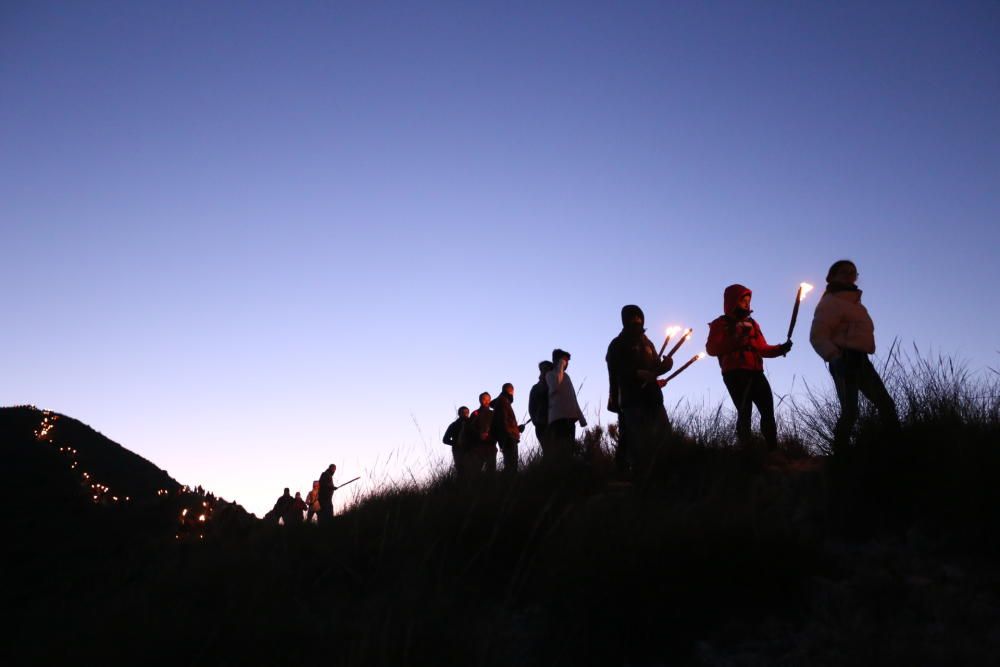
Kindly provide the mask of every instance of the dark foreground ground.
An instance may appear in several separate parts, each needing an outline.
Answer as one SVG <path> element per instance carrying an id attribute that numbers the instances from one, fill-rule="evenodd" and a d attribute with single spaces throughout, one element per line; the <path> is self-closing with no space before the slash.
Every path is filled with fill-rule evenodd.
<path id="1" fill-rule="evenodd" d="M 0 410 L 7 514 L 2 581 L 5 620 L 0 664 L 343 665 L 1000 665 L 1000 432 L 993 417 L 914 413 L 900 439 L 888 439 L 869 427 L 855 450 L 834 457 L 797 455 L 791 442 L 789 460 L 769 463 L 690 434 L 671 443 L 646 481 L 621 485 L 597 433 L 589 455 L 558 471 L 533 462 L 515 479 L 499 477 L 463 485 L 445 474 L 429 483 L 388 488 L 363 500 L 325 527 L 264 525 L 234 507 L 206 523 L 203 538 L 190 531 L 177 538 L 178 485 L 141 458 L 120 474 L 150 477 L 136 495 L 173 483 L 171 493 L 140 503 L 92 503 L 62 459 L 32 433 L 40 412 Z M 93 433 L 75 421 L 77 441 Z"/>

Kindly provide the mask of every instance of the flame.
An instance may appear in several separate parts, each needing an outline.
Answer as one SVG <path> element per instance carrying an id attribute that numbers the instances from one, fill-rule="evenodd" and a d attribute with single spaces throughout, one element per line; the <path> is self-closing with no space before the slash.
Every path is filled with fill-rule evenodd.
<path id="1" fill-rule="evenodd" d="M 800 302 L 805 299 L 807 295 L 810 291 L 814 289 L 814 286 L 808 283 L 802 282 L 799 287 L 801 291 Z"/>
<path id="2" fill-rule="evenodd" d="M 671 326 L 666 329 L 666 336 L 671 338 L 675 335 L 681 330 L 681 326 Z"/>
<path id="3" fill-rule="evenodd" d="M 696 360 L 699 360 L 707 356 L 706 352 L 702 351 L 696 355 Z"/>

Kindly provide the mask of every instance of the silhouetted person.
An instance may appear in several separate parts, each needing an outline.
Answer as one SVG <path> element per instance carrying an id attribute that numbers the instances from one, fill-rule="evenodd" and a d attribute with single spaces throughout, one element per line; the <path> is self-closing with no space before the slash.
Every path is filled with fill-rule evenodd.
<path id="1" fill-rule="evenodd" d="M 616 464 L 620 472 L 624 471 L 626 461 L 635 470 L 646 465 L 670 435 L 671 426 L 665 410 L 662 389 L 657 377 L 673 368 L 673 360 L 660 357 L 654 345 L 645 334 L 643 310 L 637 305 L 625 305 L 621 311 L 622 330 L 609 344 L 606 356 L 610 385 L 609 410 L 616 407 L 619 415 L 619 449 L 616 453 Z"/>
<path id="2" fill-rule="evenodd" d="M 514 399 L 514 386 L 510 383 L 505 383 L 496 399 L 490 403 L 494 413 L 493 427 L 495 436 L 503 455 L 504 469 L 504 474 L 512 474 L 518 471 L 519 441 L 525 427 L 519 425 L 511 404 Z"/>
<path id="3" fill-rule="evenodd" d="M 333 518 L 333 494 L 337 487 L 333 484 L 333 476 L 336 470 L 336 465 L 330 464 L 326 470 L 320 475 L 319 484 L 319 500 L 320 508 L 318 514 L 318 523 L 322 524 L 327 522 Z"/>
<path id="4" fill-rule="evenodd" d="M 288 522 L 286 518 L 289 512 L 289 509 L 294 500 L 290 493 L 290 489 L 286 487 L 282 495 L 278 498 L 273 507 L 264 517 L 265 521 L 277 522 L 282 519 L 287 526 Z"/>
<path id="5" fill-rule="evenodd" d="M 576 439 L 575 431 L 577 421 L 581 427 L 586 427 L 587 422 L 578 403 L 576 392 L 570 377 L 566 372 L 571 355 L 562 349 L 554 349 L 552 355 L 553 369 L 547 372 L 545 377 L 548 390 L 548 423 L 547 430 L 548 452 L 544 452 L 547 457 L 563 460 L 570 456 Z"/>
<path id="6" fill-rule="evenodd" d="M 493 429 L 493 412 L 490 407 L 491 397 L 488 392 L 483 392 L 479 397 L 480 407 L 472 413 L 463 428 L 461 437 L 462 451 L 462 474 L 476 474 L 482 472 L 494 472 L 496 468 L 496 448 Z"/>
<path id="7" fill-rule="evenodd" d="M 452 448 L 453 460 L 456 473 L 460 474 L 463 453 L 460 441 L 462 430 L 470 415 L 469 407 L 461 406 L 458 410 L 458 418 L 448 426 L 441 441 Z"/>
<path id="8" fill-rule="evenodd" d="M 303 520 L 303 513 L 307 508 L 306 504 L 301 497 L 301 492 L 296 492 L 292 502 L 288 504 L 284 520 L 285 525 L 301 524 Z"/>
<path id="9" fill-rule="evenodd" d="M 861 303 L 862 292 L 856 285 L 858 274 L 856 266 L 850 260 L 839 260 L 831 266 L 826 278 L 827 287 L 816 308 L 810 334 L 810 341 L 815 350 L 829 365 L 829 370 L 834 380 L 841 410 L 834 434 L 834 450 L 848 444 L 859 413 L 859 392 L 873 403 L 884 426 L 891 432 L 899 431 L 899 420 L 894 401 L 868 357 L 875 351 L 874 324 L 867 310 Z"/>
<path id="10" fill-rule="evenodd" d="M 551 361 L 543 361 L 538 364 L 539 372 L 539 378 L 537 383 L 530 389 L 528 410 L 530 418 L 534 426 L 536 437 L 544 454 L 546 447 L 546 434 L 548 423 L 548 386 L 545 379 L 546 374 L 554 368 Z"/>
<path id="11" fill-rule="evenodd" d="M 307 512 L 306 523 L 311 522 L 313 517 L 318 514 L 321 508 L 319 499 L 320 491 L 320 482 L 316 479 L 312 484 L 312 488 L 308 493 L 306 498 Z"/>
<path id="12" fill-rule="evenodd" d="M 759 325 L 751 316 L 752 290 L 735 283 L 724 290 L 724 314 L 711 322 L 706 348 L 707 353 L 718 358 L 724 382 L 737 411 L 736 434 L 741 446 L 749 446 L 752 440 L 751 424 L 752 406 L 756 406 L 760 415 L 761 431 L 769 451 L 777 451 L 777 432 L 772 391 L 764 372 L 763 359 L 776 357 L 786 354 L 792 347 L 791 340 L 779 345 L 769 345 L 763 335 Z"/>

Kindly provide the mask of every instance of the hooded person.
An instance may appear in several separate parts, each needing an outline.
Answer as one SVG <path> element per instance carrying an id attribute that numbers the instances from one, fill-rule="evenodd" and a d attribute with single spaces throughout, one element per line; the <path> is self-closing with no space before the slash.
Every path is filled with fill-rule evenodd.
<path id="1" fill-rule="evenodd" d="M 817 353 L 829 366 L 836 388 L 841 411 L 834 433 L 834 449 L 847 445 L 859 413 L 859 392 L 873 403 L 885 428 L 891 432 L 900 429 L 895 403 L 868 357 L 875 352 L 874 324 L 866 308 L 861 302 L 862 291 L 856 285 L 858 274 L 855 264 L 848 260 L 839 260 L 831 266 L 826 277 L 827 287 L 815 310 L 810 333 L 810 342 Z"/>
<path id="2" fill-rule="evenodd" d="M 277 523 L 280 519 L 287 526 L 289 511 L 294 502 L 294 498 L 290 495 L 290 489 L 286 487 L 283 491 L 283 494 L 278 498 L 273 507 L 264 517 L 265 521 L 273 522 Z"/>
<path id="3" fill-rule="evenodd" d="M 335 464 L 329 464 L 326 470 L 322 472 L 319 478 L 319 502 L 320 508 L 317 519 L 318 523 L 322 524 L 327 522 L 333 518 L 333 495 L 337 487 L 333 482 L 333 477 L 337 468 Z"/>
<path id="4" fill-rule="evenodd" d="M 638 305 L 625 305 L 621 311 L 622 330 L 609 344 L 606 355 L 610 387 L 608 409 L 619 414 L 619 443 L 616 452 L 616 462 L 619 472 L 624 472 L 628 464 L 634 469 L 648 462 L 670 434 L 671 426 L 665 410 L 662 387 L 656 378 L 672 369 L 673 361 L 659 355 L 654 345 L 645 334 L 644 313 Z"/>
<path id="5" fill-rule="evenodd" d="M 791 340 L 779 345 L 768 345 L 758 324 L 751 316 L 752 290 L 742 285 L 733 283 L 724 290 L 724 314 L 710 323 L 706 350 L 707 354 L 718 358 L 724 382 L 737 411 L 736 434 L 741 445 L 748 446 L 752 438 L 751 422 L 753 405 L 757 407 L 760 417 L 761 431 L 769 451 L 777 451 L 777 432 L 772 391 L 764 372 L 763 359 L 785 355 L 792 347 Z"/>
<path id="6" fill-rule="evenodd" d="M 495 399 L 490 403 L 493 410 L 493 426 L 494 436 L 500 447 L 501 453 L 503 454 L 504 472 L 510 474 L 516 473 L 518 468 L 518 447 L 524 427 L 519 425 L 511 404 L 514 399 L 514 386 L 510 383 L 505 383 Z"/>

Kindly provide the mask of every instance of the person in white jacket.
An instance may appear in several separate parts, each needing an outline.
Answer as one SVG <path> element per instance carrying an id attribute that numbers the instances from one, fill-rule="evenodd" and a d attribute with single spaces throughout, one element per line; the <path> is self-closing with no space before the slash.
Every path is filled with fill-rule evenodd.
<path id="1" fill-rule="evenodd" d="M 566 372 L 571 355 L 562 349 L 554 349 L 552 355 L 553 369 L 546 373 L 545 380 L 548 387 L 548 424 L 547 431 L 548 451 L 543 451 L 543 456 L 550 452 L 557 458 L 565 458 L 570 455 L 575 437 L 576 422 L 579 422 L 581 427 L 586 427 L 587 422 L 579 406 L 575 390 L 570 377 Z"/>
<path id="2" fill-rule="evenodd" d="M 829 370 L 834 380 L 841 410 L 834 434 L 834 450 L 848 443 L 859 412 L 859 392 L 873 403 L 884 426 L 891 431 L 899 430 L 899 421 L 895 403 L 868 357 L 875 352 L 874 324 L 867 310 L 861 303 L 862 292 L 857 286 L 858 273 L 855 264 L 848 260 L 839 260 L 832 265 L 827 275 L 827 287 L 816 308 L 810 332 L 810 341 L 814 349 L 829 365 Z"/>

